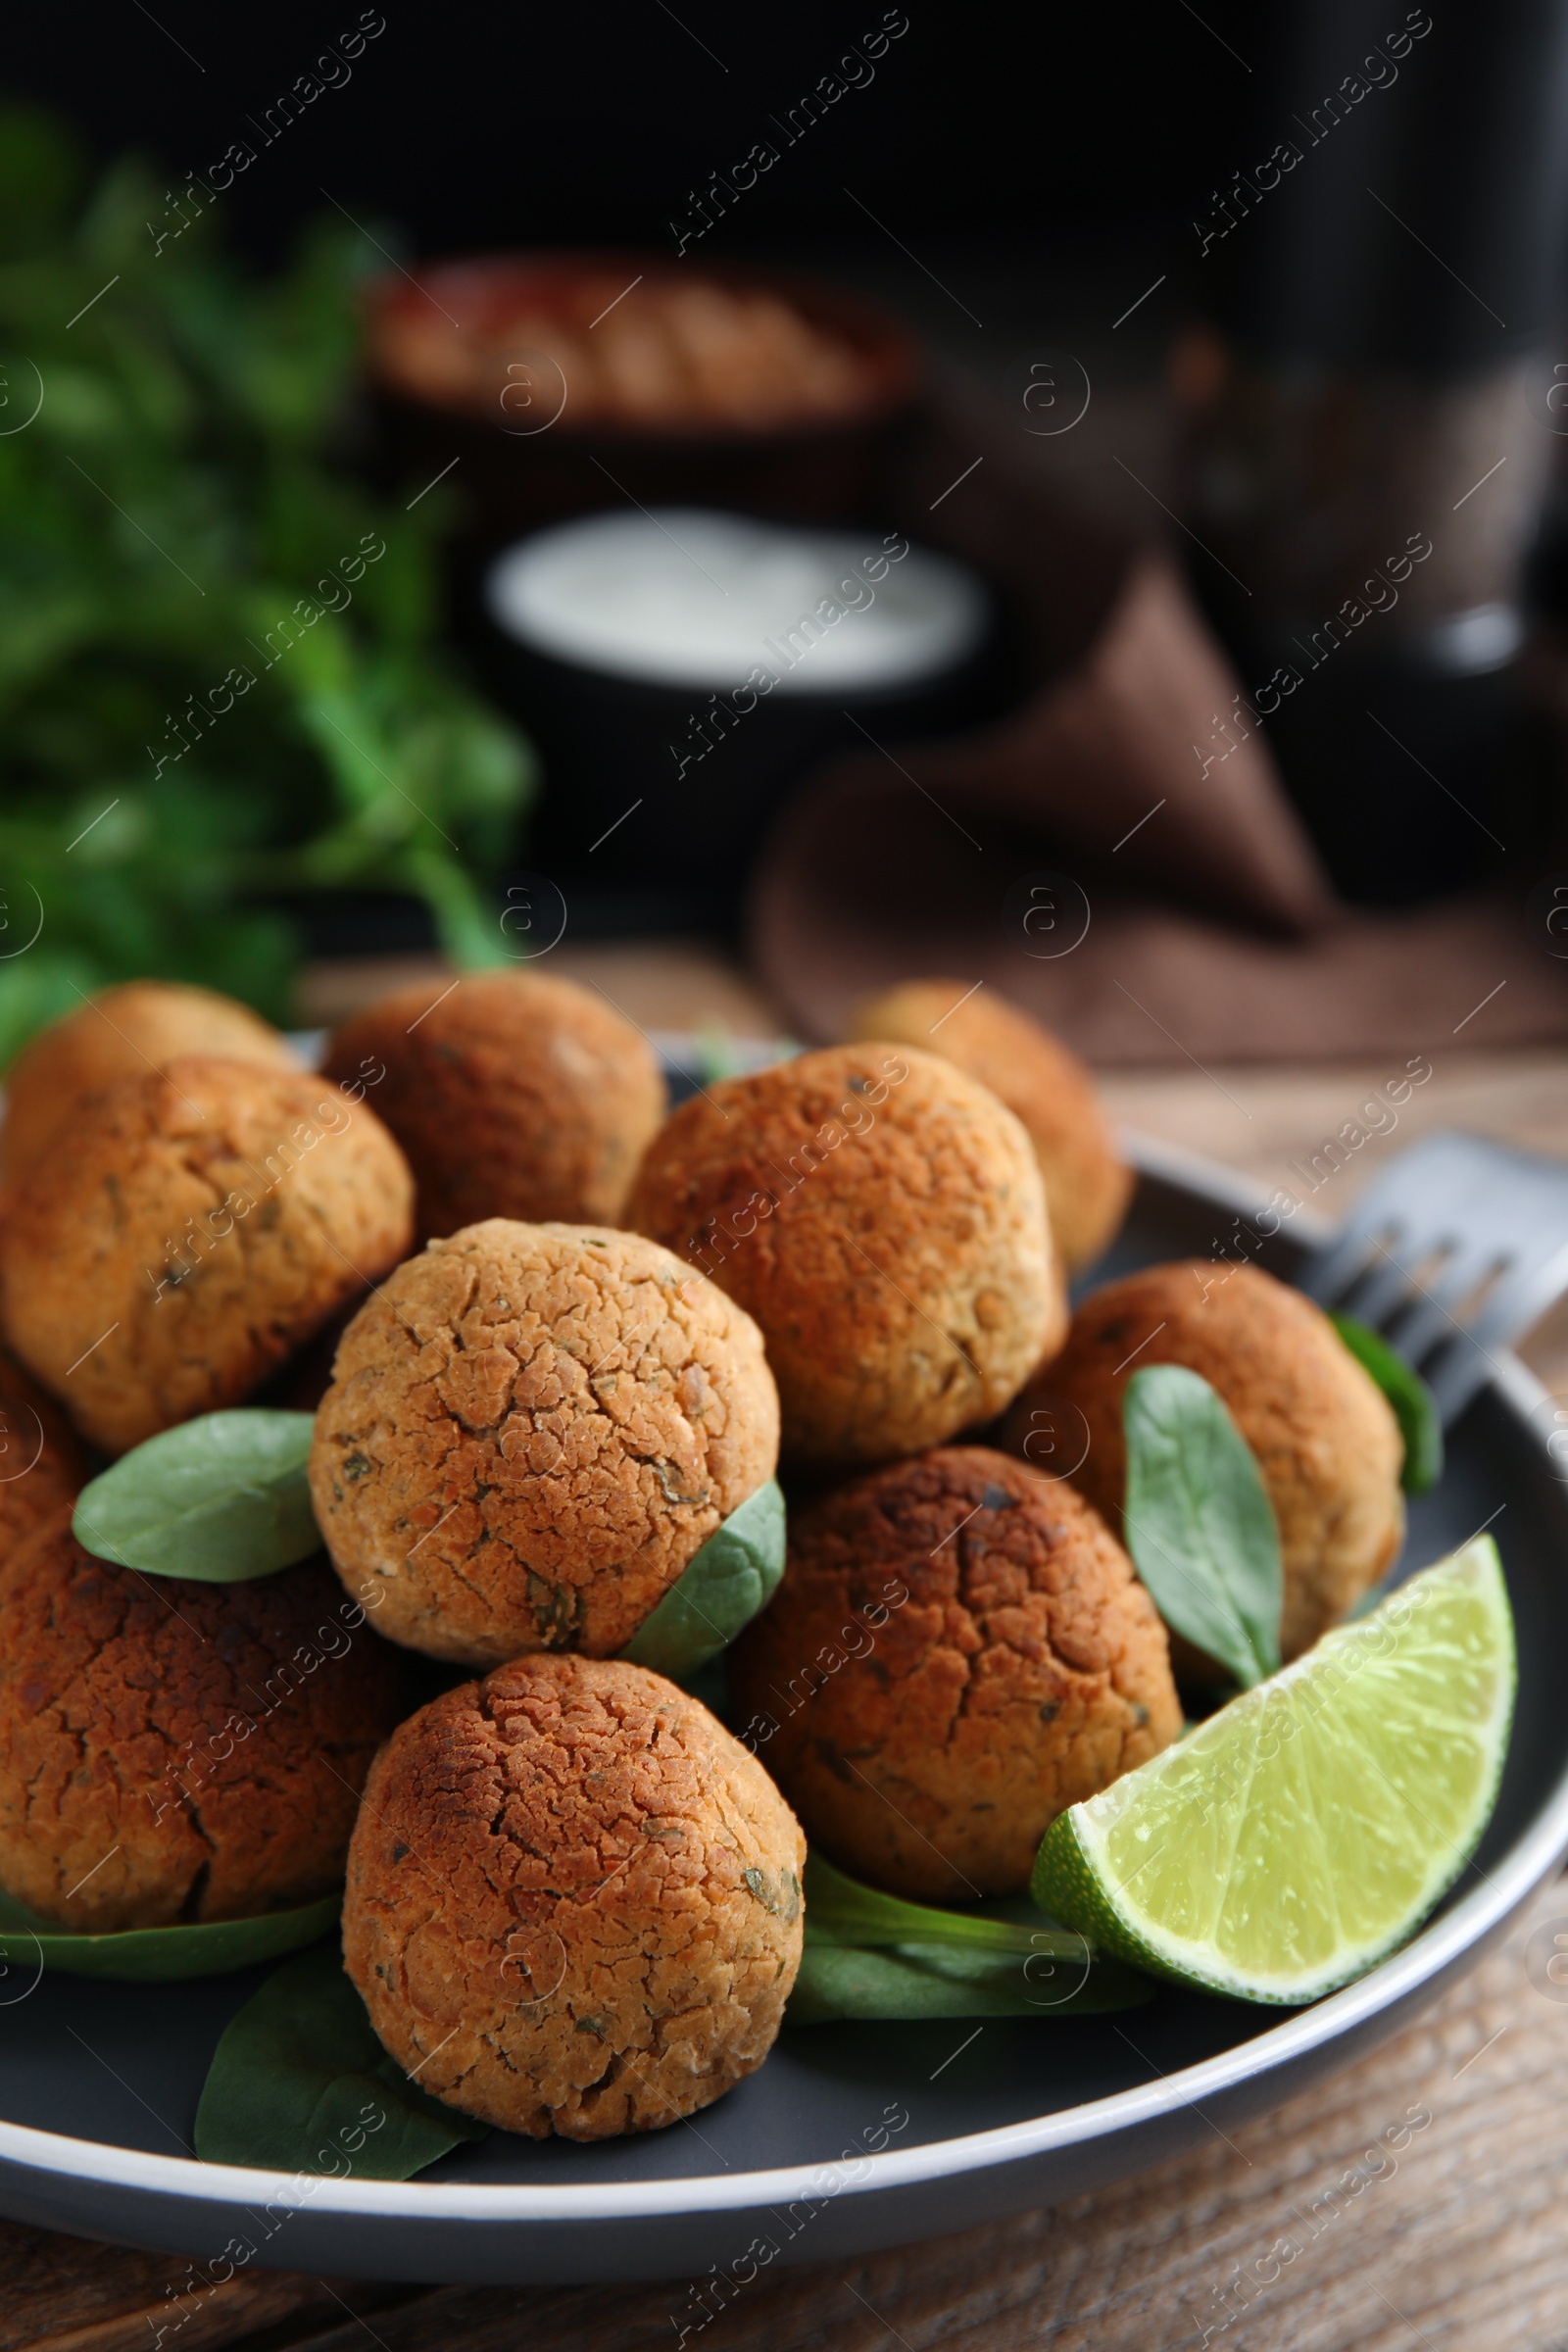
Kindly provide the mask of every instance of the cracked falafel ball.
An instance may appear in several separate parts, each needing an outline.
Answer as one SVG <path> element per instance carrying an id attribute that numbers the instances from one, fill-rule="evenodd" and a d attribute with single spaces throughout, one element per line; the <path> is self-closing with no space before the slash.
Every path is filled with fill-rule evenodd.
<path id="1" fill-rule="evenodd" d="M 1186 1260 L 1147 1268 L 1098 1290 L 1078 1307 L 1064 1349 L 1030 1382 L 1005 1424 L 1004 1443 L 1023 1451 L 1031 1406 L 1046 1396 L 1077 1406 L 1089 1428 L 1089 1448 L 1072 1481 L 1115 1528 L 1121 1527 L 1127 1470 L 1121 1400 L 1135 1370 L 1158 1362 L 1181 1364 L 1204 1378 L 1223 1400 L 1258 1464 L 1279 1529 L 1284 1578 L 1281 1652 L 1287 1662 L 1308 1648 L 1391 1565 L 1403 1543 L 1402 1439 L 1389 1402 L 1314 1302 L 1257 1267 Z M 1221 1670 L 1183 1641 L 1176 1654 L 1183 1675 L 1220 1680 Z"/>
<path id="2" fill-rule="evenodd" d="M 127 983 L 102 991 L 32 1038 L 6 1072 L 6 1110 L 0 1137 L 0 1162 L 9 1183 L 22 1178 L 85 1097 L 116 1081 L 163 1069 L 173 1058 L 192 1054 L 213 1055 L 294 1071 L 301 1066 L 281 1034 L 240 1003 L 201 987 L 148 980 Z"/>
<path id="3" fill-rule="evenodd" d="M 1068 1274 L 1100 1257 L 1121 1226 L 1134 1186 L 1134 1173 L 1120 1160 L 1089 1069 L 1066 1046 L 1028 1014 L 992 991 L 976 993 L 960 980 L 909 980 L 859 1006 L 848 1034 L 852 1040 L 889 1039 L 941 1054 L 986 1086 L 1020 1119 L 1030 1137 L 1044 1181 L 1053 1237 Z"/>
<path id="4" fill-rule="evenodd" d="M 742 1737 L 767 1764 L 814 1841 L 848 1870 L 896 1893 L 922 1900 L 963 1901 L 1024 1888 L 1043 1834 L 1054 1817 L 1158 1752 L 1178 1736 L 1182 1720 L 1161 1621 L 1117 1541 L 1073 1489 L 986 1446 L 948 1446 L 852 1481 L 792 1517 L 788 1563 L 777 1594 L 729 1651 L 731 1690 L 750 1721 Z"/>
<path id="5" fill-rule="evenodd" d="M 805 1838 L 769 1776 L 699 1702 L 655 1673 L 624 1662 L 534 1654 L 439 1697 L 400 1726 L 375 1762 L 352 1843 L 343 1923 L 345 1965 L 389 2054 L 436 2096 L 508 2132 L 589 2140 L 660 2128 L 706 2107 L 760 2065 L 773 2043 L 800 1961 Z"/>
<path id="6" fill-rule="evenodd" d="M 531 1650 L 572 1648 L 601 1657 L 619 1650 L 723 1519 L 772 1476 L 777 1456 L 778 1401 L 756 1324 L 726 1295 L 643 1237 L 621 1231 L 492 1219 L 428 1245 L 365 1303 L 340 1342 L 332 1385 L 318 1409 L 310 1472 L 317 1516 L 346 1588 L 376 1605 L 377 1627 L 392 1639 L 439 1657 L 485 1667 Z"/>
<path id="7" fill-rule="evenodd" d="M 931 1053 L 873 1044 L 825 1049 L 707 1089 L 677 1108 L 648 1149 L 626 1208 L 629 1222 L 710 1275 L 759 1321 L 780 1393 L 785 1454 L 809 1467 L 855 1466 L 919 1450 L 1001 1411 L 1066 1325 L 1038 1166 L 1022 1124 L 980 1083 Z"/>
<path id="8" fill-rule="evenodd" d="M 666 1087 L 654 1051 L 639 1031 L 585 987 L 538 972 L 466 973 L 445 996 L 425 982 L 403 990 L 353 1017 L 333 1038 L 324 1069 L 343 1083 L 384 1064 L 374 1095 L 377 1110 L 406 1152 L 415 1175 L 419 1237 L 444 1236 L 491 1217 L 605 1224 L 616 1223 L 641 1152 L 665 1113 Z"/>
<path id="9" fill-rule="evenodd" d="M 42 1918 L 64 1928 L 95 1933 L 253 1916 L 309 1902 L 328 1892 L 341 1876 L 362 1787 L 373 1752 L 400 1713 L 401 1668 L 318 1559 L 268 1578 L 224 1586 L 137 1574 L 89 1555 L 75 1539 L 66 1507 L 0 1566 L 0 1886 Z"/>
<path id="10" fill-rule="evenodd" d="M 66 1406 L 79 1431 L 106 1451 L 118 1454 L 169 1426 L 240 1400 L 336 1311 L 402 1257 L 412 1239 L 412 1181 L 399 1150 L 369 1109 L 321 1077 L 216 1058 L 188 1057 L 90 1096 L 11 1194 L 0 1243 L 8 1336 L 22 1361 Z"/>

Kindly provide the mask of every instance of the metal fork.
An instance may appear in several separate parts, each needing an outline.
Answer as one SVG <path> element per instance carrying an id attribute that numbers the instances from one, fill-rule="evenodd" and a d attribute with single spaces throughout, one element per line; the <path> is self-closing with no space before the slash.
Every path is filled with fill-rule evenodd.
<path id="1" fill-rule="evenodd" d="M 1445 1427 L 1454 1421 L 1492 1370 L 1492 1356 L 1524 1335 L 1568 1287 L 1568 1165 L 1456 1131 L 1437 1132 L 1402 1152 L 1356 1200 L 1340 1233 L 1306 1261 L 1298 1280 L 1309 1297 L 1373 1326 L 1428 1381 Z"/>

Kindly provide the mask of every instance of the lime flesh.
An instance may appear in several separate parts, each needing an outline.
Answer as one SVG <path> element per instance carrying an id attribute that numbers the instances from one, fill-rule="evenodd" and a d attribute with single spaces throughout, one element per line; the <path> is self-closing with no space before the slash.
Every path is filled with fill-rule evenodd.
<path id="1" fill-rule="evenodd" d="M 1358 1976 L 1406 1938 L 1463 1869 L 1491 1816 L 1505 1754 L 1517 1677 L 1512 1622 L 1496 1546 L 1485 1536 L 1403 1585 L 1370 1616 L 1327 1634 L 1305 1656 L 1222 1708 L 1183 1740 L 1056 1819 L 1042 1841 L 1031 1888 L 1040 1907 L 1136 1964 L 1191 1985 L 1262 2002 L 1306 2003 Z"/>

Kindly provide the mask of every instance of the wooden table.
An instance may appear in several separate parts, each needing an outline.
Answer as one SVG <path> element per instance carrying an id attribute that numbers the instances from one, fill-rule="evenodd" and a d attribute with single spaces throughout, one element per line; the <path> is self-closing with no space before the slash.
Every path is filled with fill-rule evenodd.
<path id="1" fill-rule="evenodd" d="M 1568 1936 L 1568 1881 L 1548 1886 L 1476 1971 L 1381 2051 L 1268 2118 L 1135 2180 L 1054 2209 L 875 2258 L 763 2274 L 702 2335 L 702 2352 L 1174 2352 L 1207 2343 L 1251 2352 L 1563 2352 L 1568 2345 L 1568 1989 L 1545 1977 L 1553 1922 Z M 308 2347 L 318 2352 L 630 2352 L 675 2345 L 684 2286 L 516 2289 L 399 2288 L 257 2273 L 192 2295 L 185 2263 L 0 2226 L 0 2352 L 156 2352 L 160 2327 L 170 2352 Z M 1103 1090 L 1118 1119 L 1247 1171 L 1272 1192 L 1396 1072 L 1375 1066 L 1113 1074 Z M 1568 1053 L 1436 1054 L 1432 1078 L 1401 1109 L 1399 1129 L 1369 1142 L 1316 1193 L 1313 1204 L 1333 1218 L 1394 1149 L 1437 1125 L 1464 1125 L 1568 1157 Z M 730 962 L 691 944 L 575 950 L 569 961 L 644 1026 L 776 1033 L 774 1011 Z M 338 966 L 314 975 L 312 1017 L 329 1020 L 387 982 L 383 972 Z M 1568 1310 L 1560 1311 L 1522 1351 L 1555 1392 L 1568 1397 Z M 1404 2126 L 1411 2136 L 1392 2159 L 1384 2134 Z"/>

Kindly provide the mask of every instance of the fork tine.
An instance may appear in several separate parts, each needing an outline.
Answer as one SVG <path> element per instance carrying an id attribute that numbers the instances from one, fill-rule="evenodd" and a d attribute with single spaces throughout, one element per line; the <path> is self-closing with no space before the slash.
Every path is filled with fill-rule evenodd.
<path id="1" fill-rule="evenodd" d="M 1446 1427 L 1489 1377 L 1502 1368 L 1496 1359 L 1524 1332 L 1529 1329 L 1568 1285 L 1568 1243 L 1536 1264 L 1514 1264 L 1486 1299 L 1473 1322 L 1445 1345 L 1425 1374 Z"/>
<path id="2" fill-rule="evenodd" d="M 1326 1305 L 1340 1302 L 1380 1330 L 1406 1361 L 1425 1364 L 1444 1424 L 1449 1424 L 1497 1365 L 1496 1360 L 1568 1288 L 1568 1165 L 1472 1136 L 1439 1131 L 1402 1152 L 1356 1201 L 1340 1235 L 1303 1266 L 1299 1279 L 1306 1294 Z M 1424 1285 L 1413 1282 L 1441 1250 L 1448 1255 Z M 1477 1287 L 1493 1269 L 1501 1269 L 1490 1290 L 1477 1294 Z M 1479 1301 L 1466 1319 L 1463 1311 L 1473 1295 Z"/>
<path id="3" fill-rule="evenodd" d="M 1357 1287 L 1377 1270 L 1378 1256 L 1370 1234 L 1358 1223 L 1353 1229 L 1348 1228 L 1314 1254 L 1302 1269 L 1299 1280 L 1306 1293 L 1325 1308 L 1345 1305 Z M 1392 1236 L 1392 1245 L 1396 1247 L 1401 1236 L 1398 1229 L 1388 1220 L 1382 1230 Z"/>
<path id="4" fill-rule="evenodd" d="M 1456 1310 L 1497 1261 L 1495 1248 L 1457 1250 L 1430 1290 L 1418 1290 L 1403 1312 L 1384 1326 L 1384 1337 L 1409 1362 L 1417 1368 L 1446 1336 L 1472 1332 L 1473 1325 L 1462 1322 Z"/>
<path id="5" fill-rule="evenodd" d="M 1401 1248 L 1380 1252 L 1371 1270 L 1346 1300 L 1344 1309 L 1372 1327 L 1382 1331 L 1415 1290 L 1410 1267 L 1423 1263 L 1432 1253 L 1431 1246 L 1411 1242 L 1407 1236 L 1401 1236 Z"/>
<path id="6" fill-rule="evenodd" d="M 1516 1263 L 1484 1302 L 1472 1325 L 1473 1338 L 1482 1350 L 1504 1350 L 1546 1311 L 1568 1286 L 1568 1235 L 1564 1235 L 1532 1263 Z"/>

